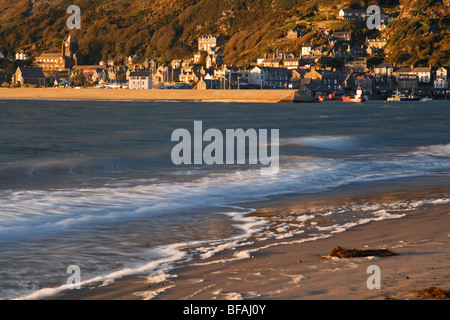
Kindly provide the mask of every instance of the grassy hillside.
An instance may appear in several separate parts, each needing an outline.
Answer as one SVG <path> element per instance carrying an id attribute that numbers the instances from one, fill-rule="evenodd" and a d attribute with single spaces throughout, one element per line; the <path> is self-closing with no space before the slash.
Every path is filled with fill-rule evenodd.
<path id="1" fill-rule="evenodd" d="M 340 8 L 353 7 L 367 7 L 368 1 L 349 0 L 341 2 L 329 0 L 122 0 L 14 0 L 0 0 L 0 48 L 10 54 L 20 47 L 35 53 L 45 51 L 59 50 L 62 40 L 68 36 L 66 8 L 71 4 L 78 5 L 82 11 L 82 29 L 69 31 L 78 40 L 81 52 L 89 58 L 88 63 L 96 63 L 102 59 L 119 59 L 132 54 L 157 59 L 161 62 L 177 58 L 187 58 L 196 52 L 198 35 L 221 32 L 227 39 L 224 49 L 227 63 L 245 65 L 262 53 L 283 49 L 298 51 L 304 42 L 321 43 L 321 35 L 317 32 L 319 28 L 353 29 L 358 38 L 377 34 L 361 25 L 334 20 Z M 399 64 L 421 63 L 440 63 L 450 67 L 448 47 L 450 42 L 448 22 L 444 19 L 449 17 L 448 0 L 380 0 L 369 2 L 398 13 L 399 17 L 386 32 L 393 35 L 388 47 L 390 61 Z M 305 38 L 287 41 L 285 37 L 287 30 L 296 25 L 302 25 L 308 32 Z"/>
<path id="2" fill-rule="evenodd" d="M 450 0 L 441 1 L 429 0 L 404 0 L 400 2 L 402 9 L 399 18 L 393 21 L 382 33 L 386 36 L 390 34 L 391 38 L 386 48 L 387 58 L 389 62 L 405 65 L 419 65 L 426 66 L 430 64 L 434 66 L 439 65 L 450 66 Z"/>

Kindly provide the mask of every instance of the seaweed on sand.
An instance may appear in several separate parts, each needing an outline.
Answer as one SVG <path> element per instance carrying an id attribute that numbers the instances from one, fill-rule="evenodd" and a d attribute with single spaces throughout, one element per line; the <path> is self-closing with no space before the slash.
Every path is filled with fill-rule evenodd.
<path id="1" fill-rule="evenodd" d="M 341 258 L 356 258 L 373 256 L 380 257 L 394 256 L 396 253 L 390 250 L 384 249 L 369 249 L 365 250 L 355 249 L 347 249 L 337 246 L 327 255 L 321 257 L 324 258 L 330 258 L 334 257 Z"/>
<path id="2" fill-rule="evenodd" d="M 450 299 L 450 290 L 447 290 L 435 287 L 430 287 L 425 289 L 414 291 L 417 294 L 417 298 L 422 299 L 445 300 L 446 300 Z"/>

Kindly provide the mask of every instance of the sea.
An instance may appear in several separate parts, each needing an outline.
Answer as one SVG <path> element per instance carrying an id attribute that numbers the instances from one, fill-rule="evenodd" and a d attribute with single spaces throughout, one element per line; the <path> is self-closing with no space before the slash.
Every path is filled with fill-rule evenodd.
<path id="1" fill-rule="evenodd" d="M 442 192 L 425 198 L 362 203 L 347 202 L 343 205 L 311 206 L 296 210 L 277 210 L 271 213 L 257 214 L 263 204 L 289 197 L 307 199 L 357 184 L 385 183 L 427 179 L 450 183 L 450 101 L 402 102 L 368 101 L 362 104 L 337 102 L 307 103 L 220 103 L 165 101 L 142 102 L 124 101 L 50 101 L 0 100 L 0 300 L 51 298 L 72 289 L 68 284 L 76 278 L 80 286 L 92 288 L 106 286 L 126 276 L 143 276 L 167 279 L 181 263 L 208 263 L 227 253 L 228 260 L 250 258 L 251 249 L 292 242 L 315 241 L 372 221 L 401 218 L 420 207 L 450 203 L 450 195 Z M 173 164 L 171 153 L 178 142 L 172 140 L 173 131 L 180 128 L 193 132 L 195 121 L 202 121 L 203 129 L 213 128 L 225 133 L 227 129 L 279 129 L 279 171 L 274 175 L 261 174 L 261 164 Z M 411 186 L 403 182 L 406 190 Z"/>

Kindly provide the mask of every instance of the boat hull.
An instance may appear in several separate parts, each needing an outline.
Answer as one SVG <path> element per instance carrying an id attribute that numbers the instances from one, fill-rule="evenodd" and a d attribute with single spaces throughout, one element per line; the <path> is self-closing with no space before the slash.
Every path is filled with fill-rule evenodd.
<path id="1" fill-rule="evenodd" d="M 366 99 L 361 97 L 357 98 L 357 97 L 352 98 L 348 97 L 342 97 L 342 101 L 344 102 L 348 102 L 361 103 L 366 101 Z"/>
<path id="2" fill-rule="evenodd" d="M 400 98 L 400 101 L 418 101 L 421 99 L 419 98 Z"/>

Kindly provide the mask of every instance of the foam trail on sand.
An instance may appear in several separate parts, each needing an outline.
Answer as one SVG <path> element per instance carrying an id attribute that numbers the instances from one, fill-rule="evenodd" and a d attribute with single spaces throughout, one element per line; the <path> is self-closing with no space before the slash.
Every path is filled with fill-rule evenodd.
<path id="1" fill-rule="evenodd" d="M 161 277 L 161 269 L 167 270 L 170 269 L 170 265 L 175 262 L 183 259 L 187 254 L 181 250 L 182 246 L 181 244 L 174 244 L 172 245 L 165 246 L 151 250 L 151 254 L 164 257 L 145 264 L 121 269 L 104 275 L 95 276 L 89 279 L 80 282 L 80 286 L 84 287 L 101 283 L 100 286 L 111 283 L 115 280 L 128 276 L 147 273 L 153 270 L 157 270 L 156 275 L 157 277 Z M 66 284 L 55 288 L 44 288 L 15 299 L 16 300 L 36 300 L 54 296 L 70 289 Z"/>

